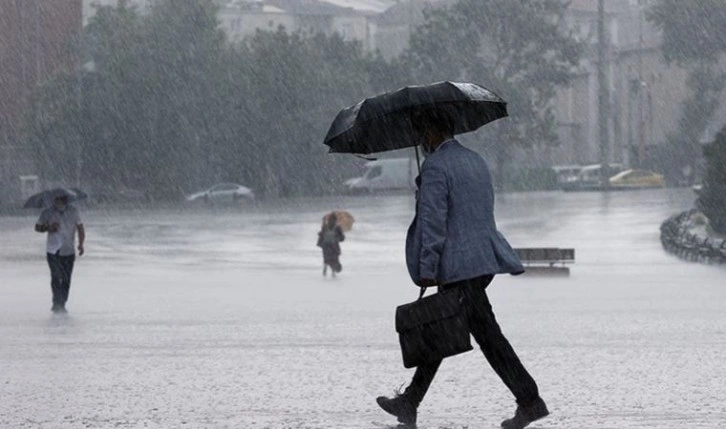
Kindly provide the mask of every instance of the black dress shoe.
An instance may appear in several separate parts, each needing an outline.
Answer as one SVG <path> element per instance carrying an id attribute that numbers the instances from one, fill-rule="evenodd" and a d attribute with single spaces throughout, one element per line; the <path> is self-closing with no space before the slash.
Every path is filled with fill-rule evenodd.
<path id="1" fill-rule="evenodd" d="M 518 406 L 514 417 L 503 421 L 501 425 L 502 429 L 523 429 L 531 423 L 547 416 L 549 412 L 544 402 L 540 397 L 537 400 L 525 406 Z"/>
<path id="2" fill-rule="evenodd" d="M 417 411 L 417 407 L 409 402 L 406 397 L 402 395 L 399 395 L 393 398 L 389 398 L 381 396 L 376 399 L 379 406 L 388 413 L 397 417 L 399 423 L 411 426 L 416 426 Z"/>

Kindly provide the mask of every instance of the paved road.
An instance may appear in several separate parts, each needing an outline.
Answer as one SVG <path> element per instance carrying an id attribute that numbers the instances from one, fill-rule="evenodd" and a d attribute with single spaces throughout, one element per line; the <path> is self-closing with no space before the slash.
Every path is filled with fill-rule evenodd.
<path id="1" fill-rule="evenodd" d="M 396 422 L 377 408 L 373 399 L 406 383 L 412 371 L 403 369 L 393 326 L 394 307 L 416 297 L 403 265 L 403 239 L 413 206 L 407 196 L 304 201 L 252 210 L 86 212 L 87 254 L 77 262 L 68 316 L 52 316 L 42 237 L 32 232 L 33 216 L 0 218 L 0 428 L 374 428 L 391 426 Z M 710 428 L 726 427 L 726 366 L 722 363 L 726 347 L 726 268 L 689 264 L 663 253 L 658 240 L 658 226 L 668 215 L 690 207 L 694 199 L 687 189 L 606 194 L 545 193 L 500 195 L 496 204 L 499 227 L 515 246 L 575 246 L 578 255 L 570 278 L 498 277 L 488 290 L 502 327 L 539 384 L 553 416 L 532 427 L 543 429 Z M 420 428 L 494 428 L 513 411 L 512 398 L 477 351 L 449 359 L 443 366 L 419 412 Z M 335 280 L 323 279 L 315 236 L 322 213 L 329 208 L 348 208 L 358 219 L 343 248 L 343 273 Z"/>

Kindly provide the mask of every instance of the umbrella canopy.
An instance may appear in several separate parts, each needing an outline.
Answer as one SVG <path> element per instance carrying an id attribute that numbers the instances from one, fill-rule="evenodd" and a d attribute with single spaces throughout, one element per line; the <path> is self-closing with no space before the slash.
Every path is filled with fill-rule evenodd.
<path id="1" fill-rule="evenodd" d="M 330 152 L 364 154 L 388 151 L 417 145 L 411 123 L 412 114 L 433 110 L 440 115 L 445 115 L 453 122 L 455 135 L 470 132 L 492 121 L 507 116 L 506 102 L 488 89 L 474 83 L 458 83 L 445 81 L 428 85 L 412 86 L 366 99 L 340 112 L 331 125 L 324 141 L 330 148 Z"/>
<path id="2" fill-rule="evenodd" d="M 351 231 L 352 227 L 355 220 L 353 216 L 349 212 L 341 210 L 335 210 L 331 212 L 324 215 L 322 220 L 324 225 L 326 224 L 329 217 L 333 213 L 336 217 L 336 222 L 341 228 L 344 232 Z"/>
<path id="3" fill-rule="evenodd" d="M 69 202 L 81 200 L 88 198 L 88 195 L 84 192 L 77 188 L 53 188 L 55 189 L 44 190 L 29 197 L 24 203 L 23 208 L 30 209 L 41 209 L 50 207 L 56 198 L 67 197 Z"/>

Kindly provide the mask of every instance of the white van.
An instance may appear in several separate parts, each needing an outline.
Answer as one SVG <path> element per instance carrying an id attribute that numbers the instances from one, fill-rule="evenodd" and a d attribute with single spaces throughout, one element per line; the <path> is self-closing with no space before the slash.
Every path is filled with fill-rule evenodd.
<path id="1" fill-rule="evenodd" d="M 592 165 L 584 166 L 580 171 L 577 176 L 577 180 L 585 184 L 600 184 L 601 176 L 601 164 L 594 164 Z M 610 177 L 614 175 L 623 171 L 623 164 L 608 164 L 609 170 L 606 176 Z"/>
<path id="2" fill-rule="evenodd" d="M 580 170 L 575 179 L 560 184 L 561 188 L 566 191 L 588 191 L 599 190 L 602 188 L 601 177 L 601 164 L 593 164 L 591 165 L 583 166 Z M 614 164 L 609 164 L 608 169 L 607 178 L 622 171 L 624 165 L 616 163 Z"/>
<path id="3" fill-rule="evenodd" d="M 406 190 L 414 189 L 415 185 L 414 181 L 418 171 L 415 159 L 405 158 L 394 158 L 390 159 L 382 159 L 369 162 L 365 164 L 366 171 L 364 175 L 360 177 L 350 179 L 345 182 L 347 189 L 350 193 L 359 193 L 383 191 Z"/>

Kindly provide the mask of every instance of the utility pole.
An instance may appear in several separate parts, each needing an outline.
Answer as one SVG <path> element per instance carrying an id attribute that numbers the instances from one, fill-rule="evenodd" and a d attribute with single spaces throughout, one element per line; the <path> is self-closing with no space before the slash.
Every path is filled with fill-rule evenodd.
<path id="1" fill-rule="evenodd" d="M 408 4 L 407 11 L 408 12 L 407 21 L 408 21 L 407 25 L 408 35 L 407 33 L 408 41 L 406 42 L 410 42 L 411 37 L 413 33 L 414 23 L 414 0 L 408 0 Z"/>
<path id="2" fill-rule="evenodd" d="M 643 24 L 643 7 L 642 3 L 639 3 L 638 28 L 639 33 L 638 50 L 638 120 L 638 164 L 642 169 L 645 156 L 645 127 L 644 104 L 644 99 L 646 87 L 647 86 L 643 76 L 643 53 L 644 47 Z"/>
<path id="3" fill-rule="evenodd" d="M 609 187 L 609 135 L 608 131 L 609 113 L 609 87 L 606 73 L 608 66 L 607 55 L 608 43 L 605 25 L 605 9 L 604 0 L 598 0 L 598 14 L 597 18 L 598 26 L 598 68 L 597 72 L 598 82 L 598 113 L 600 156 L 600 172 L 601 186 L 606 188 Z"/>

